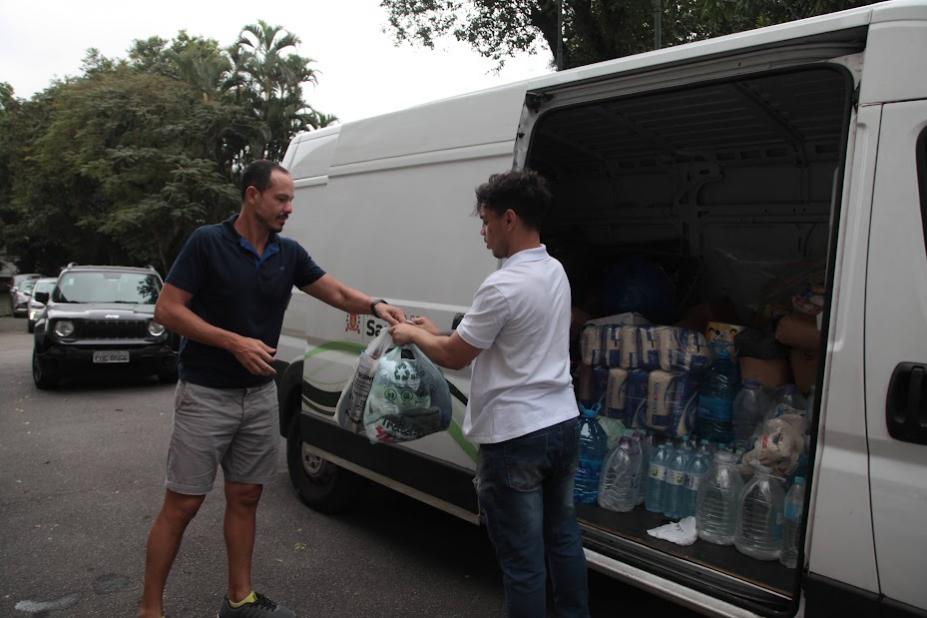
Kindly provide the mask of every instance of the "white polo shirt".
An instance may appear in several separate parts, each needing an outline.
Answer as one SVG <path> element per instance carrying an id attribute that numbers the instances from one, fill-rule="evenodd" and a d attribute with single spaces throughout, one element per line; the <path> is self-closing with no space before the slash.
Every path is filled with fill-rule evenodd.
<path id="1" fill-rule="evenodd" d="M 463 429 L 468 438 L 475 443 L 495 443 L 518 437 L 577 416 L 578 410 L 570 376 L 569 337 L 571 294 L 568 281 L 562 265 L 548 254 L 542 244 L 539 248 L 521 251 L 508 258 L 500 269 L 490 275 L 476 292 L 471 309 L 459 324 L 456 332 L 466 343 L 483 350 L 472 363 L 470 396 Z"/>

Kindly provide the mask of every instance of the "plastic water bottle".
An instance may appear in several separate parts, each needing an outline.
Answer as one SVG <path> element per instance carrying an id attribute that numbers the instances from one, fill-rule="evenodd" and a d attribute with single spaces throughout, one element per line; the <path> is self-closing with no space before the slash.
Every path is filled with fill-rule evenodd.
<path id="1" fill-rule="evenodd" d="M 711 366 L 699 394 L 695 426 L 696 433 L 701 437 L 718 442 L 729 442 L 733 440 L 733 401 L 736 394 L 739 381 L 739 371 L 731 356 L 730 348 L 721 344 L 713 346 L 714 361 Z"/>
<path id="2" fill-rule="evenodd" d="M 607 436 L 596 417 L 600 406 L 596 405 L 590 408 L 581 406 L 578 465 L 574 483 L 574 502 L 581 504 L 595 504 L 598 492 L 600 474 L 603 461 L 607 453 Z"/>
<path id="3" fill-rule="evenodd" d="M 659 513 L 663 513 L 663 498 L 667 469 L 667 465 L 669 458 L 669 445 L 663 442 L 654 449 L 652 447 L 649 465 L 647 484 L 645 495 L 645 507 L 647 511 Z"/>
<path id="4" fill-rule="evenodd" d="M 740 552 L 759 560 L 774 560 L 779 558 L 782 548 L 784 492 L 781 481 L 772 475 L 770 469 L 756 464 L 754 476 L 743 490 L 740 501 L 739 518 L 734 544 Z"/>
<path id="5" fill-rule="evenodd" d="M 644 444 L 642 438 L 645 434 L 636 430 L 629 433 L 630 446 L 629 448 L 632 459 L 632 467 L 634 473 L 632 477 L 632 508 L 640 503 L 638 499 L 642 500 L 643 493 L 641 487 L 645 480 L 646 473 L 643 466 L 644 452 Z"/>
<path id="6" fill-rule="evenodd" d="M 802 412 L 806 410 L 807 403 L 794 384 L 787 384 L 779 387 L 773 392 L 771 408 L 765 416 L 768 419 L 790 412 L 789 408 Z"/>
<path id="7" fill-rule="evenodd" d="M 749 450 L 752 446 L 753 442 L 752 438 L 757 426 L 762 422 L 770 403 L 761 383 L 753 380 L 746 380 L 733 401 L 733 428 L 736 447 Z"/>
<path id="8" fill-rule="evenodd" d="M 703 440 L 699 448 L 692 456 L 686 472 L 686 477 L 683 494 L 684 495 L 683 506 L 683 516 L 691 516 L 695 515 L 697 493 L 703 479 L 711 466 L 713 456 L 709 450 L 707 441 Z"/>
<path id="9" fill-rule="evenodd" d="M 636 504 L 636 498 L 637 484 L 634 477 L 639 475 L 639 453 L 632 452 L 632 439 L 628 437 L 622 437 L 603 465 L 597 503 L 603 508 L 620 512 L 626 512 L 632 510 Z"/>
<path id="10" fill-rule="evenodd" d="M 664 487 L 663 513 L 671 519 L 680 519 L 684 517 L 685 481 L 692 450 L 688 442 L 683 442 L 680 446 L 674 449 L 668 462 L 667 469 L 666 483 Z"/>
<path id="11" fill-rule="evenodd" d="M 743 487 L 743 482 L 739 471 L 735 463 L 733 454 L 729 451 L 721 450 L 716 453 L 711 467 L 700 484 L 697 496 L 696 519 L 699 538 L 718 545 L 732 545 L 737 530 L 739 498 Z"/>
<path id="12" fill-rule="evenodd" d="M 652 438 L 643 430 L 639 430 L 638 435 L 640 439 L 641 457 L 640 475 L 639 480 L 636 504 L 639 505 L 644 504 L 649 478 L 649 469 L 650 457 L 653 451 Z"/>
<path id="13" fill-rule="evenodd" d="M 803 477 L 797 476 L 785 497 L 784 504 L 784 518 L 780 561 L 785 567 L 793 568 L 797 566 L 801 528 L 801 519 L 804 503 L 805 485 Z"/>

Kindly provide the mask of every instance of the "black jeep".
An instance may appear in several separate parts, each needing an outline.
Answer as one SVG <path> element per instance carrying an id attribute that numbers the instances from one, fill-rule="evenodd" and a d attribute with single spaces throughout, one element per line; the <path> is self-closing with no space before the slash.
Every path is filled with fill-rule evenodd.
<path id="1" fill-rule="evenodd" d="M 113 266 L 85 266 L 72 264 L 62 270 L 52 293 L 40 292 L 36 300 L 47 303 L 36 321 L 32 366 L 34 383 L 41 389 L 53 388 L 60 378 L 85 370 L 101 369 L 106 366 L 128 366 L 157 375 L 163 382 L 176 380 L 178 338 L 153 320 L 154 309 L 163 282 L 155 269 Z"/>

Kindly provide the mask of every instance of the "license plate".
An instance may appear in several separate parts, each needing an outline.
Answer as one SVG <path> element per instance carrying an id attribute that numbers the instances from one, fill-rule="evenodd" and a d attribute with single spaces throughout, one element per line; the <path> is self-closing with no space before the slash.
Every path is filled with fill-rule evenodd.
<path id="1" fill-rule="evenodd" d="M 125 350 L 120 351 L 93 351 L 93 363 L 107 364 L 112 363 L 130 363 L 130 358 L 129 351 Z"/>

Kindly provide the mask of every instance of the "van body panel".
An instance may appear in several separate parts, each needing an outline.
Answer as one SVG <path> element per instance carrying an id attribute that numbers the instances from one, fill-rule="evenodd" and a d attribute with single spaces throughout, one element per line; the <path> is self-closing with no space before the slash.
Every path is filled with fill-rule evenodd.
<path id="1" fill-rule="evenodd" d="M 881 102 L 900 101 L 927 98 L 927 79 L 906 79 L 902 76 L 923 76 L 925 71 L 924 60 L 927 56 L 927 21 L 889 21 L 882 23 L 873 24 L 869 29 L 869 43 L 866 55 L 866 75 L 861 85 L 860 96 L 860 103 L 864 105 Z M 927 11 L 924 7 L 920 7 L 922 13 Z"/>
<path id="2" fill-rule="evenodd" d="M 865 292 L 866 249 L 869 231 L 869 218 L 879 136 L 880 107 L 862 107 L 851 124 L 854 128 L 848 140 L 847 161 L 851 162 L 845 174 L 835 261 L 834 286 L 831 302 L 831 323 L 826 352 L 817 446 L 806 539 L 806 553 L 809 570 L 861 589 L 875 592 L 879 589 L 871 531 L 872 525 L 869 506 L 863 359 L 864 349 L 860 328 L 865 318 L 864 296 Z"/>
<path id="3" fill-rule="evenodd" d="M 927 533 L 923 515 L 927 499 L 927 446 L 895 439 L 889 434 L 886 419 L 886 400 L 893 371 L 900 362 L 927 363 L 927 254 L 924 235 L 922 205 L 918 183 L 927 180 L 925 170 L 917 170 L 916 146 L 927 132 L 927 100 L 885 104 L 883 110 L 869 249 L 869 267 L 865 337 L 868 429 L 874 534 L 882 594 L 887 597 L 916 607 L 927 608 L 927 588 L 924 584 L 927 571 Z M 927 403 L 920 398 L 920 423 L 927 423 L 923 410 Z"/>

